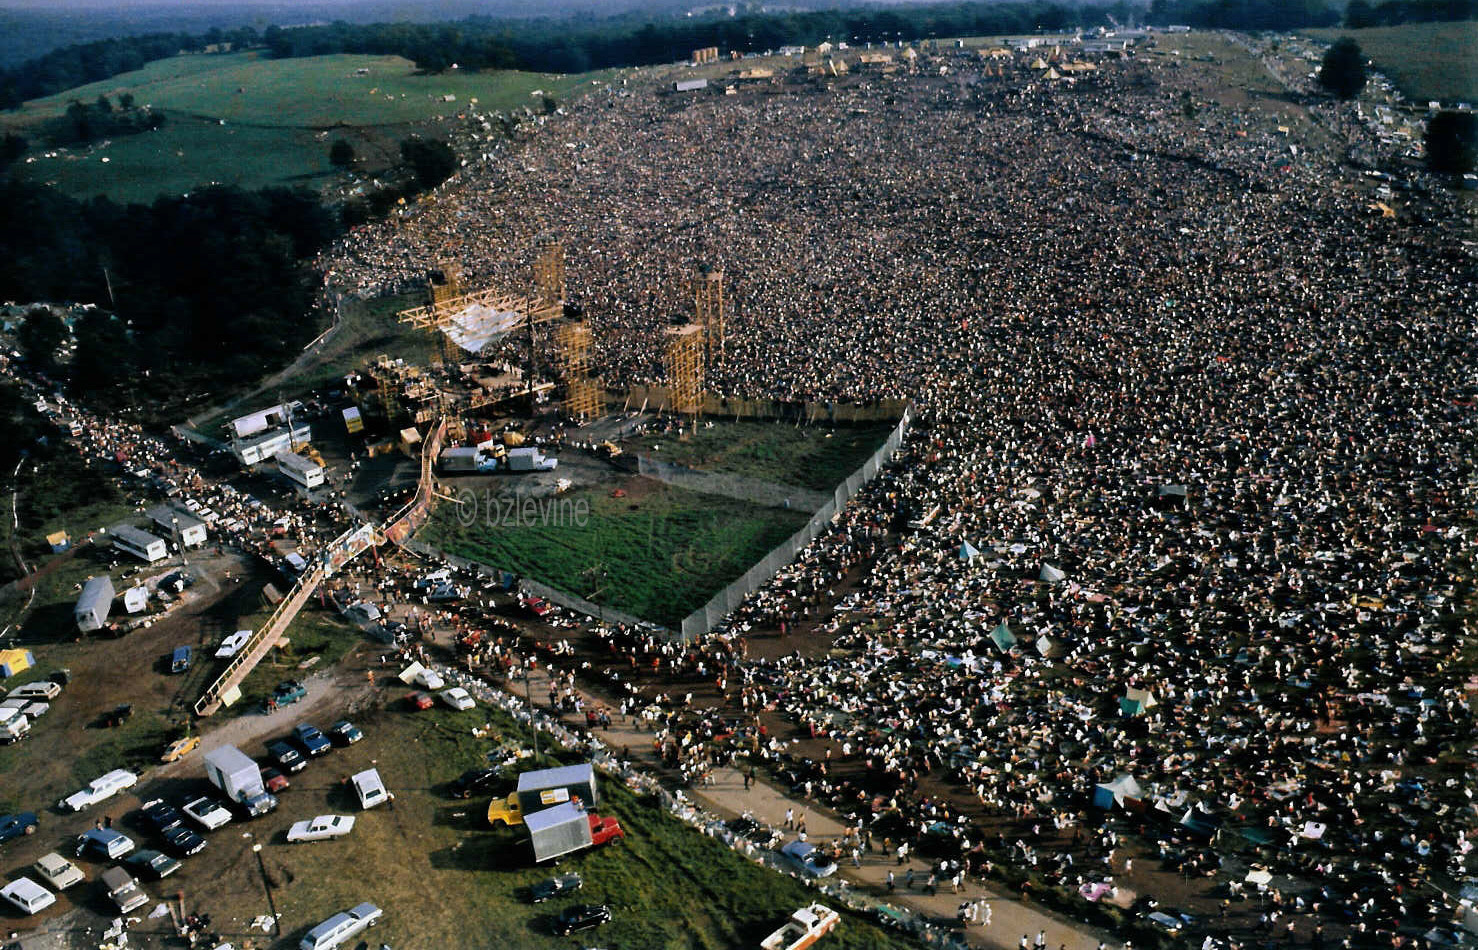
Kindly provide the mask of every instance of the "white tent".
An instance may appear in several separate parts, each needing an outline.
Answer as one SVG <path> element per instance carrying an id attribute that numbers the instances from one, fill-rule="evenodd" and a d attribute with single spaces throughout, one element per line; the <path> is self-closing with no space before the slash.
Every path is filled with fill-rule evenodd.
<path id="1" fill-rule="evenodd" d="M 1050 583 L 1059 583 L 1066 579 L 1066 574 L 1058 568 L 1050 564 L 1043 562 L 1039 575 L 1039 580 Z"/>
<path id="2" fill-rule="evenodd" d="M 980 551 L 967 541 L 964 541 L 959 550 L 959 560 L 970 562 L 975 558 L 980 556 Z"/>

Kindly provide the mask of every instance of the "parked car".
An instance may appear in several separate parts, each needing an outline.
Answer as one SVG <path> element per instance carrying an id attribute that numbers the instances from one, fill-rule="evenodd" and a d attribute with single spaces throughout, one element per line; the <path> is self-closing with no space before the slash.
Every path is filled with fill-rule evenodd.
<path id="1" fill-rule="evenodd" d="M 161 757 L 161 762 L 166 763 L 175 762 L 199 747 L 201 739 L 197 736 L 190 736 L 176 740 L 169 745 Z"/>
<path id="2" fill-rule="evenodd" d="M 144 803 L 141 812 L 141 818 L 146 827 L 158 833 L 162 833 L 183 823 L 184 818 L 178 809 L 160 799 L 154 799 Z"/>
<path id="3" fill-rule="evenodd" d="M 214 654 L 216 658 L 227 659 L 234 657 L 239 650 L 251 639 L 253 631 L 249 629 L 236 631 L 225 638 Z"/>
<path id="4" fill-rule="evenodd" d="M 454 709 L 461 711 L 475 708 L 475 701 L 464 687 L 454 687 L 443 691 L 439 695 L 443 701 Z"/>
<path id="5" fill-rule="evenodd" d="M 169 670 L 172 675 L 186 672 L 192 667 L 192 648 L 186 645 L 176 647 L 171 654 Z"/>
<path id="6" fill-rule="evenodd" d="M 76 812 L 113 796 L 137 783 L 138 776 L 126 770 L 119 769 L 107 773 L 94 780 L 85 788 L 64 799 L 59 803 L 59 807 Z"/>
<path id="7" fill-rule="evenodd" d="M 132 839 L 118 831 L 108 828 L 92 829 L 79 836 L 76 853 L 80 857 L 89 857 L 99 860 L 116 860 L 130 853 L 136 848 Z"/>
<path id="8" fill-rule="evenodd" d="M 530 889 L 532 903 L 538 903 L 577 892 L 583 887 L 583 881 L 579 873 L 572 872 L 537 882 Z"/>
<path id="9" fill-rule="evenodd" d="M 332 916 L 309 931 L 299 944 L 301 950 L 329 950 L 350 939 L 364 930 L 377 924 L 383 915 L 383 911 L 374 905 L 366 902 Z"/>
<path id="10" fill-rule="evenodd" d="M 327 732 L 332 742 L 348 746 L 360 741 L 363 737 L 362 731 L 350 722 L 346 720 L 342 720 L 333 724 Z"/>
<path id="11" fill-rule="evenodd" d="M 266 767 L 261 770 L 262 780 L 266 790 L 274 795 L 290 787 L 290 783 L 287 777 L 278 769 L 274 767 Z"/>
<path id="12" fill-rule="evenodd" d="M 121 913 L 127 913 L 148 903 L 150 899 L 129 873 L 123 867 L 113 867 L 104 871 L 100 878 L 107 893 Z"/>
<path id="13" fill-rule="evenodd" d="M 426 689 L 432 691 L 436 691 L 442 689 L 445 685 L 445 681 L 443 677 L 432 669 L 424 668 L 415 675 L 415 681 Z"/>
<path id="14" fill-rule="evenodd" d="M 554 932 L 561 936 L 567 936 L 575 932 L 594 928 L 612 919 L 608 905 L 577 904 L 564 908 L 554 922 Z"/>
<path id="15" fill-rule="evenodd" d="M 183 825 L 179 825 L 164 832 L 162 836 L 166 842 L 168 850 L 180 857 L 187 857 L 195 854 L 204 849 L 207 843 L 205 839 L 194 831 Z"/>
<path id="16" fill-rule="evenodd" d="M 836 872 L 838 866 L 813 844 L 797 840 L 789 842 L 782 847 L 781 853 L 790 859 L 804 875 L 818 878 L 830 876 Z"/>
<path id="17" fill-rule="evenodd" d="M 40 877 L 55 890 L 59 892 L 86 880 L 85 875 L 76 865 L 55 852 L 51 852 L 44 855 L 34 863 L 33 868 Z"/>
<path id="18" fill-rule="evenodd" d="M 184 809 L 186 816 L 197 823 L 206 830 L 214 830 L 230 822 L 233 816 L 229 809 L 220 801 L 209 796 L 203 796 L 187 803 Z"/>
<path id="19" fill-rule="evenodd" d="M 24 699 L 39 700 L 49 702 L 57 697 L 62 689 L 62 685 L 52 680 L 40 680 L 17 687 L 9 692 L 5 698 L 10 699 Z"/>
<path id="20" fill-rule="evenodd" d="M 163 879 L 181 868 L 181 862 L 156 850 L 146 849 L 137 851 L 125 858 L 123 864 L 137 872 L 139 876 L 154 879 Z"/>
<path id="21" fill-rule="evenodd" d="M 310 820 L 300 821 L 293 824 L 287 833 L 287 841 L 292 842 L 316 841 L 344 836 L 352 832 L 355 822 L 354 816 L 320 815 Z"/>
<path id="22" fill-rule="evenodd" d="M 290 680 L 279 683 L 272 696 L 272 701 L 278 706 L 288 705 L 298 702 L 306 696 L 306 688 L 299 682 Z"/>
<path id="23" fill-rule="evenodd" d="M 35 914 L 56 902 L 55 895 L 28 877 L 20 877 L 0 888 L 0 896 L 27 915 Z"/>
<path id="24" fill-rule="evenodd" d="M 453 798 L 464 799 L 476 794 L 483 794 L 492 792 L 496 786 L 504 784 L 501 769 L 493 768 L 469 769 L 450 784 L 449 791 Z"/>
<path id="25" fill-rule="evenodd" d="M 0 843 L 17 837 L 34 834 L 39 826 L 38 816 L 32 812 L 24 812 L 16 814 L 8 814 L 0 817 Z"/>
<path id="26" fill-rule="evenodd" d="M 279 740 L 268 744 L 267 749 L 270 759 L 280 767 L 290 773 L 299 771 L 306 767 L 307 761 L 299 751 L 284 741 Z"/>
<path id="27" fill-rule="evenodd" d="M 293 738 L 301 749 L 311 757 L 316 757 L 328 753 L 332 748 L 332 744 L 317 727 L 307 723 L 303 723 L 296 726 L 293 731 Z"/>
<path id="28" fill-rule="evenodd" d="M 417 711 L 430 709 L 434 703 L 434 699 L 431 694 L 423 692 L 414 692 L 406 695 L 405 699 L 407 703 L 412 709 Z"/>

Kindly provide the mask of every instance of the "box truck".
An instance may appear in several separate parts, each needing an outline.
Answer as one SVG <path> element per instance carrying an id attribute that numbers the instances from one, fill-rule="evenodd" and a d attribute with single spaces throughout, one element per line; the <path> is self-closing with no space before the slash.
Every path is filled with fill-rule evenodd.
<path id="1" fill-rule="evenodd" d="M 250 818 L 271 812 L 278 805 L 275 797 L 266 792 L 259 767 L 256 762 L 233 746 L 223 746 L 206 753 L 204 760 L 207 779 L 221 791 L 228 800 L 238 805 Z"/>

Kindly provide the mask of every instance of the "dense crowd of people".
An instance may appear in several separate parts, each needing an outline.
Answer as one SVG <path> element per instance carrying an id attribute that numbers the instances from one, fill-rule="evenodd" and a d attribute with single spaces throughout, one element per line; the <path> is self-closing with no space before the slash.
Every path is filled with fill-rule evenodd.
<path id="1" fill-rule="evenodd" d="M 709 369 L 710 390 L 758 398 L 914 399 L 919 425 L 900 457 L 839 516 L 834 527 L 712 636 L 667 662 L 723 669 L 736 703 L 781 712 L 835 743 L 845 783 L 812 762 L 794 777 L 840 810 L 900 813 L 912 838 L 935 834 L 977 851 L 980 823 L 1051 824 L 1057 843 L 1000 842 L 1014 861 L 1052 869 L 1052 882 L 1085 886 L 1121 870 L 1105 832 L 1075 833 L 1094 806 L 1168 813 L 1175 831 L 1204 841 L 1174 858 L 1188 878 L 1220 873 L 1218 891 L 1237 897 L 1247 850 L 1301 887 L 1294 910 L 1269 895 L 1261 918 L 1271 940 L 1298 914 L 1298 937 L 1322 941 L 1326 923 L 1358 945 L 1403 945 L 1447 917 L 1421 883 L 1473 875 L 1472 667 L 1463 663 L 1471 569 L 1478 303 L 1467 216 L 1435 182 L 1393 218 L 1375 214 L 1338 138 L 1290 142 L 1268 113 L 1222 105 L 1206 66 L 1142 54 L 1058 82 L 1021 59 L 999 77 L 962 52 L 902 73 L 678 96 L 631 86 L 588 98 L 531 142 L 471 166 L 401 224 L 357 231 L 325 266 L 345 288 L 409 286 L 431 261 L 454 256 L 479 280 L 521 281 L 534 234 L 557 228 L 570 252 L 569 287 L 596 331 L 599 369 L 611 386 L 662 380 L 661 326 L 690 315 L 689 278 L 701 262 L 723 268 L 732 311 L 724 362 Z M 743 656 L 743 636 L 818 616 L 834 649 L 765 660 Z M 961 805 L 919 791 L 928 776 L 947 775 L 968 790 Z M 635 633 L 614 647 L 662 663 L 664 646 Z M 789 768 L 784 743 L 775 738 L 752 749 Z M 836 586 L 852 574 L 856 591 L 832 610 Z M 1360 124 L 1328 122 L 1326 132 L 1359 136 Z"/>

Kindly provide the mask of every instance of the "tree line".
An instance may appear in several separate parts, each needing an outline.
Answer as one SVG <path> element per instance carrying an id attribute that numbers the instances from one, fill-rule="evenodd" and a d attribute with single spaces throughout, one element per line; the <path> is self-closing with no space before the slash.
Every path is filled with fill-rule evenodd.
<path id="1" fill-rule="evenodd" d="M 815 44 L 824 39 L 861 43 L 954 36 L 1029 33 L 1147 19 L 1152 24 L 1271 31 L 1333 26 L 1343 19 L 1337 7 L 1322 0 L 1153 0 L 1148 6 L 1127 0 L 1106 4 L 1076 4 L 1047 0 L 976 2 L 760 13 L 741 6 L 739 16 L 661 17 L 636 12 L 604 18 L 515 20 L 474 17 L 447 23 L 334 23 L 310 27 L 214 30 L 202 34 L 156 33 L 84 43 L 58 49 L 14 69 L 0 72 L 0 108 L 14 108 L 23 102 L 108 78 L 183 51 L 199 51 L 229 43 L 234 48 L 263 47 L 279 59 L 345 53 L 404 56 L 426 72 L 440 72 L 454 65 L 466 69 L 520 69 L 555 72 L 647 65 L 684 59 L 693 49 L 717 45 L 722 52 L 757 52 L 789 44 Z M 1347 26 L 1369 26 L 1478 17 L 1478 0 L 1350 0 L 1344 19 Z"/>

